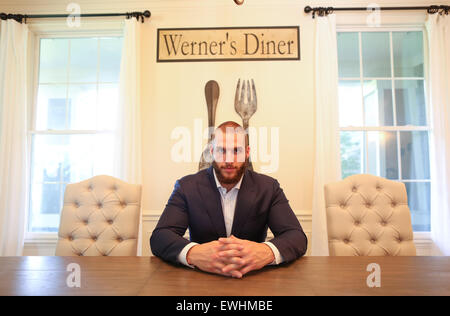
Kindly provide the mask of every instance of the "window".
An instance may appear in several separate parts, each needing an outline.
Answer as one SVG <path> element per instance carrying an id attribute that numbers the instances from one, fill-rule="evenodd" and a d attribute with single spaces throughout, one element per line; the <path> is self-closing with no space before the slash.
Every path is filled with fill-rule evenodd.
<path id="1" fill-rule="evenodd" d="M 419 30 L 409 30 L 405 31 L 384 31 L 338 32 L 339 94 L 339 118 L 341 145 L 342 178 L 353 174 L 368 173 L 394 180 L 403 182 L 406 186 L 414 231 L 430 231 L 430 190 L 429 127 L 425 94 L 424 57 L 423 32 Z"/>
<path id="2" fill-rule="evenodd" d="M 30 191 L 28 232 L 57 232 L 62 208 L 65 188 L 68 183 L 78 182 L 99 174 L 111 174 L 113 170 L 113 131 L 115 127 L 122 42 L 122 37 L 105 37 L 65 38 L 41 38 L 38 51 L 39 55 L 37 86 L 37 100 L 34 111 L 33 125 L 30 131 L 31 153 Z"/>

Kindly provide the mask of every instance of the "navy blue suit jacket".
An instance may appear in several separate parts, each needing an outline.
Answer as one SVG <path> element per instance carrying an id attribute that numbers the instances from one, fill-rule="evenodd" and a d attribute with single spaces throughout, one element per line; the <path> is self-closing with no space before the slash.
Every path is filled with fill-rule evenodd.
<path id="1" fill-rule="evenodd" d="M 190 241 L 183 238 L 187 228 L 189 228 L 191 242 L 204 243 L 217 240 L 221 237 L 226 237 L 226 231 L 222 209 L 220 194 L 216 185 L 212 167 L 187 176 L 176 181 L 174 189 L 155 229 L 150 239 L 150 243 L 153 254 L 167 261 L 177 263 L 178 255 Z M 232 228 L 232 234 L 238 238 L 259 242 L 265 242 L 268 226 L 275 237 L 270 241 L 277 247 L 285 262 L 292 261 L 304 255 L 307 249 L 307 239 L 299 222 L 293 212 L 277 180 L 250 170 L 246 170 L 238 193 L 234 218 Z"/>

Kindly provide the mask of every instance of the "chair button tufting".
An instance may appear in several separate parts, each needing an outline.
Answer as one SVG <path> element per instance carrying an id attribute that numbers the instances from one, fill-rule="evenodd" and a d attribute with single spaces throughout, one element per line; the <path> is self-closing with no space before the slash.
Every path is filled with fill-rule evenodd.
<path id="1" fill-rule="evenodd" d="M 377 243 L 376 242 L 376 239 L 372 238 L 370 242 L 373 244 Z"/>
<path id="2" fill-rule="evenodd" d="M 360 226 L 361 222 L 357 220 L 356 222 L 355 220 L 355 224 L 354 222 L 355 226 Z"/>
<path id="3" fill-rule="evenodd" d="M 381 223 L 382 226 L 386 226 L 387 224 L 387 222 L 383 220 Z"/>
<path id="4" fill-rule="evenodd" d="M 123 242 L 123 240 L 120 236 L 119 238 L 117 238 L 118 243 L 119 242 Z"/>
<path id="5" fill-rule="evenodd" d="M 71 236 L 69 236 L 68 239 L 69 241 L 73 241 L 75 239 Z"/>
<path id="6" fill-rule="evenodd" d="M 349 239 L 345 239 L 342 241 L 346 244 L 350 243 L 349 242 Z"/>
<path id="7" fill-rule="evenodd" d="M 106 222 L 110 225 L 114 224 L 113 223 L 113 220 L 109 220 Z"/>
<path id="8" fill-rule="evenodd" d="M 98 238 L 95 236 L 93 236 L 92 239 L 93 241 L 97 241 Z"/>
<path id="9" fill-rule="evenodd" d="M 353 193 L 357 192 L 357 188 L 356 187 L 352 187 L 352 192 L 355 192 Z"/>
<path id="10" fill-rule="evenodd" d="M 391 205 L 392 207 L 396 207 L 397 205 L 397 203 L 396 202 L 392 202 Z"/>
<path id="11" fill-rule="evenodd" d="M 340 206 L 340 208 L 344 209 L 346 205 L 343 203 L 341 203 Z"/>

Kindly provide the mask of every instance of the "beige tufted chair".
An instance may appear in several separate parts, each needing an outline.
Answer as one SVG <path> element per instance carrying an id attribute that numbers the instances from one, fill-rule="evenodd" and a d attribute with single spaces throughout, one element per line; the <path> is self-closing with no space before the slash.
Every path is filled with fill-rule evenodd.
<path id="1" fill-rule="evenodd" d="M 329 250 L 331 256 L 416 256 L 416 250 L 413 240 L 413 235 L 410 211 L 408 206 L 405 184 L 366 174 L 349 176 L 345 180 L 325 185 L 325 194 L 328 230 Z"/>
<path id="2" fill-rule="evenodd" d="M 64 198 L 64 205 L 62 210 L 59 231 L 59 237 L 55 255 L 60 256 L 136 256 L 139 230 L 140 216 L 141 186 L 129 184 L 118 179 L 108 176 L 97 176 L 90 179 L 77 183 L 67 185 Z"/>

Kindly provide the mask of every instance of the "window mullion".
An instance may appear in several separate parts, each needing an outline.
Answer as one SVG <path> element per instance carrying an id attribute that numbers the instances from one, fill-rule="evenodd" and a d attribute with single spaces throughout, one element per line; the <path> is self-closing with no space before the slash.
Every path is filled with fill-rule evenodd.
<path id="1" fill-rule="evenodd" d="M 358 32 L 359 53 L 360 73 L 359 82 L 360 80 L 360 86 L 362 113 L 362 119 L 363 125 L 365 128 L 366 124 L 366 120 L 364 100 L 364 78 L 363 80 L 364 74 L 363 66 L 362 43 L 362 33 Z M 367 173 L 368 171 L 369 162 L 368 147 L 368 136 L 366 131 L 364 131 L 363 134 L 363 140 L 364 138 L 363 147 L 364 158 L 363 161 L 364 163 L 362 169 L 362 173 Z"/>
<path id="2" fill-rule="evenodd" d="M 67 130 L 69 127 L 69 100 L 70 80 L 70 71 L 71 51 L 71 40 L 69 40 L 68 43 L 68 52 L 67 71 L 67 78 L 66 83 L 67 81 L 66 90 L 66 114 L 65 119 L 66 121 L 65 124 Z"/>
<path id="3" fill-rule="evenodd" d="M 98 38 L 98 43 L 97 48 L 98 46 L 97 53 L 97 73 L 96 92 L 96 105 L 95 103 L 96 109 L 96 129 L 98 129 L 100 128 L 99 123 L 99 94 L 100 86 L 99 88 L 100 76 L 100 62 L 101 64 L 100 55 L 100 38 Z"/>
<path id="4" fill-rule="evenodd" d="M 67 81 L 66 90 L 66 105 L 65 126 L 67 130 L 69 127 L 69 104 L 70 76 L 70 72 L 71 50 L 71 40 L 69 40 L 68 43 L 68 51 L 67 70 L 67 74 L 66 83 Z M 62 206 L 63 198 L 62 185 L 64 178 L 64 159 L 61 163 L 60 177 L 59 190 L 60 190 L 59 195 L 60 199 L 59 203 L 60 207 Z"/>
<path id="5" fill-rule="evenodd" d="M 358 31 L 359 52 L 360 72 L 359 82 L 360 80 L 361 90 L 360 88 L 361 95 L 362 117 L 363 126 L 366 126 L 365 117 L 364 97 L 363 86 L 364 88 L 363 71 L 363 65 L 362 46 L 362 33 Z"/>
<path id="6" fill-rule="evenodd" d="M 393 113 L 393 122 L 394 126 L 398 126 L 397 117 L 397 107 L 396 103 L 397 99 L 396 96 L 395 75 L 394 60 L 393 43 L 393 39 L 392 30 L 390 33 L 390 49 L 391 71 L 391 83 L 392 91 Z M 401 145 L 400 132 L 398 129 L 396 133 L 397 143 L 397 152 L 398 174 L 398 178 L 400 182 L 402 179 L 402 174 L 401 151 Z"/>

